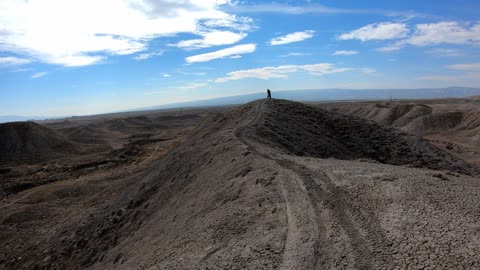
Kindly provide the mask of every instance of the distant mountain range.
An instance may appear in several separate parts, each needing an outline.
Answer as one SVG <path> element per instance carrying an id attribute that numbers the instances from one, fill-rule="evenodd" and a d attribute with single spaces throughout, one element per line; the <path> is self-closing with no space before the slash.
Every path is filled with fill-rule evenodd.
<path id="1" fill-rule="evenodd" d="M 449 98 L 462 98 L 476 96 L 480 96 L 480 88 L 454 87 L 446 88 L 405 89 L 334 89 L 302 90 L 272 91 L 273 98 L 277 98 L 298 101 L 329 101 L 352 100 L 378 100 L 401 99 L 426 99 Z M 224 97 L 212 99 L 168 104 L 140 108 L 129 110 L 132 111 L 140 111 L 177 108 L 198 107 L 206 107 L 241 104 L 266 97 L 266 91 L 261 93 Z M 0 123 L 17 121 L 38 120 L 64 118 L 62 117 L 21 116 L 12 115 L 7 116 L 0 116 Z"/>
<path id="2" fill-rule="evenodd" d="M 476 96 L 480 95 L 480 88 L 452 87 L 447 88 L 406 89 L 360 89 L 356 90 L 348 89 L 336 89 L 304 90 L 272 91 L 272 97 L 275 98 L 299 101 L 329 101 L 352 100 L 378 100 L 401 99 L 426 99 L 449 98 L 460 98 Z M 224 97 L 212 99 L 178 103 L 167 104 L 136 109 L 138 110 L 146 110 L 167 109 L 183 107 L 206 107 L 241 104 L 266 97 L 266 90 L 265 93 L 259 93 L 235 96 Z"/>
<path id="3" fill-rule="evenodd" d="M 39 120 L 52 119 L 65 118 L 63 117 L 54 117 L 36 116 L 26 116 L 10 115 L 6 115 L 4 116 L 0 116 L 0 123 L 12 122 L 23 121 L 30 121 Z"/>

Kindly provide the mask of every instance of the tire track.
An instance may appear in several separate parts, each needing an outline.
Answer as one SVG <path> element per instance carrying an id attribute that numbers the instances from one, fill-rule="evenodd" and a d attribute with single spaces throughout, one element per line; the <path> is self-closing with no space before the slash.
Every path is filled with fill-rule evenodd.
<path id="1" fill-rule="evenodd" d="M 33 194 L 37 192 L 39 190 L 35 190 L 31 191 L 19 198 L 15 200 L 5 204 L 1 206 L 0 205 L 0 209 L 1 209 L 10 205 L 12 205 L 19 202 L 24 199 Z"/>
<path id="2" fill-rule="evenodd" d="M 257 125 L 262 116 L 263 107 L 266 103 L 263 99 L 255 108 L 254 117 L 245 125 L 236 130 L 235 134 L 240 141 L 247 146 L 248 150 L 262 157 L 275 162 L 291 176 L 281 182 L 281 191 L 285 201 L 286 218 L 288 225 L 285 242 L 282 269 L 321 269 L 326 267 L 341 268 L 345 267 L 359 269 L 368 269 L 379 268 L 387 264 L 385 256 L 386 252 L 377 252 L 381 250 L 389 250 L 384 246 L 385 236 L 374 214 L 355 206 L 354 199 L 346 191 L 335 185 L 333 181 L 326 172 L 318 170 L 314 171 L 290 159 L 274 157 L 254 145 L 245 133 L 248 128 Z M 326 226 L 333 223 L 338 224 L 342 229 L 348 250 L 340 259 L 326 233 Z M 324 220 L 328 216 L 333 220 Z M 293 179 L 297 181 L 289 181 Z"/>
<path id="3" fill-rule="evenodd" d="M 318 218 L 322 215 L 320 206 L 324 206 L 329 212 L 331 216 L 343 229 L 348 239 L 349 255 L 354 263 L 353 267 L 356 269 L 377 269 L 386 264 L 384 253 L 378 253 L 377 250 L 384 250 L 388 249 L 381 244 L 385 242 L 385 235 L 381 230 L 378 222 L 373 213 L 356 208 L 354 204 L 354 199 L 345 191 L 335 185 L 330 177 L 324 171 L 313 171 L 302 165 L 300 165 L 290 160 L 285 159 L 276 161 L 282 166 L 298 173 L 302 178 L 308 191 L 308 195 L 316 206 Z M 317 260 L 317 266 L 321 267 L 321 262 L 325 262 L 333 257 L 332 250 L 324 248 L 318 251 L 320 256 Z M 348 262 L 348 257 L 344 259 Z M 328 242 L 325 246 L 329 246 Z M 337 264 L 336 267 L 341 267 Z"/>
<path id="4" fill-rule="evenodd" d="M 306 190 L 300 178 L 291 170 L 286 172 L 292 174 L 292 179 L 297 179 L 301 181 L 288 181 L 290 178 L 282 178 L 280 185 L 281 195 L 284 197 L 287 228 L 284 242 L 282 263 L 279 269 L 311 269 L 315 267 L 315 258 L 317 255 L 314 247 L 317 246 L 318 234 L 314 209 L 309 197 L 305 194 Z M 261 101 L 256 105 L 253 119 L 246 124 L 235 130 L 236 137 L 246 146 L 248 150 L 266 159 L 276 162 L 271 156 L 258 150 L 248 139 L 245 133 L 247 128 L 257 124 L 262 114 L 260 113 L 266 101 Z"/>

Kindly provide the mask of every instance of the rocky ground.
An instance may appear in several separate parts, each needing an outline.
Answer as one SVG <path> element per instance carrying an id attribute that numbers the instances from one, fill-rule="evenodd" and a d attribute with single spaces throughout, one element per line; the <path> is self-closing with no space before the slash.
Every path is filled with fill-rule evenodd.
<path id="1" fill-rule="evenodd" d="M 190 135 L 168 151 L 119 174 L 105 175 L 90 178 L 91 185 L 76 185 L 70 180 L 43 185 L 16 194 L 0 205 L 0 240 L 4 243 L 0 255 L 0 265 L 8 269 L 366 269 L 480 269 L 480 261 L 476 254 L 480 253 L 480 184 L 477 167 L 419 137 L 358 118 L 353 118 L 296 103 L 279 100 L 260 100 L 223 113 L 219 113 L 200 123 Z M 51 207 L 57 199 L 64 207 Z M 91 193 L 103 194 L 99 196 L 84 196 Z M 53 185 L 59 187 L 41 190 Z"/>

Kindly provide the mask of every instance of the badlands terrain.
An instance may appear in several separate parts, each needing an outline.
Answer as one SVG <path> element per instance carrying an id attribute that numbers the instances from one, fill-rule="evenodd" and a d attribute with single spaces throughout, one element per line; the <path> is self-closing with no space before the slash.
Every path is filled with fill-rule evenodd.
<path id="1" fill-rule="evenodd" d="M 318 103 L 308 105 L 284 100 L 259 100 L 233 108 L 198 109 L 146 112 L 74 118 L 56 121 L 7 123 L 0 126 L 0 268 L 5 269 L 480 269 L 480 118 L 480 99 L 461 99 L 410 101 Z"/>

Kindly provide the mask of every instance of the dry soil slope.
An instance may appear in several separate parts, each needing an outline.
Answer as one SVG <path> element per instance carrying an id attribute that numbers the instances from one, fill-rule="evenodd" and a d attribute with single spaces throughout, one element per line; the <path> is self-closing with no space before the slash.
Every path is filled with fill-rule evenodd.
<path id="1" fill-rule="evenodd" d="M 245 105 L 225 114 L 219 114 L 202 123 L 188 141 L 175 148 L 141 174 L 132 176 L 134 184 L 119 198 L 114 200 L 82 222 L 73 222 L 59 225 L 57 234 L 44 244 L 16 245 L 15 241 L 8 241 L 9 251 L 2 257 L 8 268 L 112 269 L 323 269 L 344 267 L 362 269 L 375 269 L 377 264 L 385 266 L 394 259 L 392 244 L 384 239 L 387 231 L 375 222 L 378 218 L 377 207 L 392 204 L 396 197 L 381 201 L 385 193 L 377 190 L 373 195 L 369 186 L 356 186 L 354 195 L 349 194 L 348 186 L 340 186 L 327 179 L 325 171 L 317 172 L 327 160 L 322 159 L 302 158 L 296 155 L 327 158 L 331 157 L 349 160 L 364 157 L 391 164 L 412 164 L 418 166 L 447 169 L 474 174 L 476 169 L 429 145 L 419 138 L 360 119 L 316 109 L 302 104 L 278 100 L 262 100 Z M 396 166 L 345 161 L 348 169 L 349 164 L 367 168 L 375 166 L 382 171 L 393 171 Z M 423 171 L 407 168 L 397 167 L 411 175 L 424 175 Z M 311 170 L 308 164 L 302 165 L 293 158 L 300 158 L 305 163 L 314 160 L 320 162 Z M 415 201 L 408 209 L 418 209 L 413 195 L 408 201 Z M 401 249 L 400 256 L 409 259 L 407 251 Z M 7 217 L 3 222 L 12 222 L 13 217 Z M 329 239 L 328 230 L 337 236 Z M 406 232 L 410 234 L 410 227 L 405 227 Z M 366 227 L 356 227 L 367 223 Z"/>
<path id="2" fill-rule="evenodd" d="M 355 103 L 345 104 L 337 108 L 333 104 L 333 110 L 349 115 L 360 117 L 366 119 L 375 121 L 381 124 L 395 127 L 407 132 L 420 136 L 442 133 L 448 131 L 457 132 L 475 133 L 479 131 L 479 124 L 473 122 L 478 122 L 479 111 L 475 105 L 475 101 L 469 100 L 464 104 L 460 105 L 453 103 L 449 105 L 435 104 L 428 105 L 422 104 L 384 103 Z"/>
<path id="3" fill-rule="evenodd" d="M 190 114 L 184 114 L 186 115 L 172 116 L 144 116 L 128 117 L 116 119 L 112 119 L 96 123 L 91 123 L 86 125 L 61 129 L 59 131 L 73 141 L 84 143 L 109 143 L 110 141 L 125 140 L 130 134 L 139 134 L 152 135 L 172 127 L 180 127 L 191 123 L 195 120 L 200 118 L 200 115 Z"/>
<path id="4" fill-rule="evenodd" d="M 247 124 L 254 112 L 252 104 L 225 115 L 218 115 L 202 124 L 187 142 L 181 145 L 156 162 L 147 170 L 135 177 L 136 185 L 125 191 L 124 195 L 90 217 L 81 224 L 74 222 L 60 226 L 58 232 L 46 245 L 10 254 L 6 260 L 10 269 L 41 267 L 65 269 L 81 269 L 90 267 L 94 269 L 110 269 L 114 268 L 131 269 L 203 269 L 207 267 L 219 269 L 245 268 L 249 269 L 276 268 L 281 264 L 284 232 L 286 226 L 283 205 L 278 191 L 273 183 L 276 174 L 275 165 L 252 154 L 237 138 L 234 133 L 237 127 Z M 22 256 L 25 261 L 10 260 L 16 256 Z"/>
<path id="5" fill-rule="evenodd" d="M 377 122 L 386 125 L 398 126 L 400 127 L 408 123 L 412 120 L 422 116 L 432 114 L 432 108 L 426 105 L 420 104 L 406 104 L 384 103 L 352 103 L 347 106 L 338 108 L 339 111 L 345 114 L 352 115 L 363 118 L 376 121 Z"/>
<path id="6" fill-rule="evenodd" d="M 10 123 L 0 124 L 0 165 L 32 164 L 54 159 L 67 157 L 89 152 L 100 151 L 108 149 L 100 146 L 88 146 L 75 143 L 69 140 L 62 135 L 53 130 L 33 122 L 14 122 Z"/>
<path id="7" fill-rule="evenodd" d="M 370 121 L 292 102 L 274 100 L 275 102 L 267 103 L 263 119 L 257 128 L 258 140 L 275 147 L 283 149 L 294 155 L 327 158 L 332 157 L 340 159 L 351 159 L 366 158 L 393 165 L 409 165 L 440 170 L 449 170 L 467 174 L 474 175 L 478 173 L 478 169 L 445 151 L 430 144 L 422 138 Z M 403 110 L 402 116 L 411 110 Z"/>

